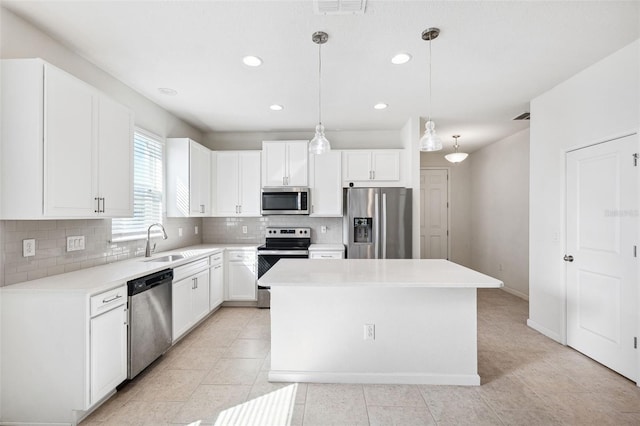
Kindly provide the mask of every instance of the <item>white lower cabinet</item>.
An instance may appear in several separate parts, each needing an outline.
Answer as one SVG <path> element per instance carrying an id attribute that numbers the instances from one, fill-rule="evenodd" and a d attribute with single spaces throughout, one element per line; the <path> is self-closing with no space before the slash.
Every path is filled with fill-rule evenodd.
<path id="1" fill-rule="evenodd" d="M 227 253 L 227 261 L 225 266 L 226 274 L 226 296 L 225 300 L 232 301 L 257 301 L 256 276 L 256 252 L 253 248 L 252 250 L 229 250 Z"/>
<path id="2" fill-rule="evenodd" d="M 106 396 L 127 378 L 127 312 L 126 305 L 122 304 L 114 309 L 91 319 L 90 330 L 90 369 L 91 395 L 90 399 L 92 404 Z"/>
<path id="3" fill-rule="evenodd" d="M 223 254 L 221 251 L 220 253 L 210 256 L 209 260 L 210 264 L 209 289 L 209 310 L 212 311 L 223 303 L 224 299 L 224 279 L 223 258 Z"/>
<path id="4" fill-rule="evenodd" d="M 174 343 L 209 313 L 209 259 L 207 258 L 174 268 L 174 280 L 172 286 L 172 339 Z"/>
<path id="5" fill-rule="evenodd" d="M 127 333 L 126 314 L 127 288 L 124 284 L 110 290 L 94 294 L 82 291 L 28 289 L 20 288 L 13 290 L 11 286 L 0 288 L 0 321 L 1 403 L 0 424 L 76 424 L 86 413 L 114 391 L 117 386 L 127 378 Z"/>

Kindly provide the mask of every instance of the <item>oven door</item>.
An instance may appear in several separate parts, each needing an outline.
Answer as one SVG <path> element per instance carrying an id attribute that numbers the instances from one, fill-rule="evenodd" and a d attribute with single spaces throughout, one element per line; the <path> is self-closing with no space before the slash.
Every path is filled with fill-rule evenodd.
<path id="1" fill-rule="evenodd" d="M 260 250 L 258 253 L 258 279 L 262 277 L 267 271 L 281 259 L 286 258 L 308 259 L 309 255 L 307 250 Z M 265 287 L 259 286 L 258 288 L 267 288 Z"/>
<path id="2" fill-rule="evenodd" d="M 258 278 L 262 277 L 267 271 L 281 259 L 286 258 L 308 259 L 309 255 L 307 250 L 258 250 Z M 258 285 L 258 292 L 257 308 L 270 308 L 270 287 L 262 286 Z"/>

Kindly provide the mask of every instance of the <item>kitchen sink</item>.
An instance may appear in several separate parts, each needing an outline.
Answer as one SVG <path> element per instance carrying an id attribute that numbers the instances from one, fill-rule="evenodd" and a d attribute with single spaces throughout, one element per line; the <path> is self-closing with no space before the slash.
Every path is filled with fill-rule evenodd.
<path id="1" fill-rule="evenodd" d="M 185 258 L 186 257 L 180 254 L 175 254 L 177 255 L 168 255 L 160 257 L 147 260 L 144 262 L 168 262 L 180 260 Z"/>

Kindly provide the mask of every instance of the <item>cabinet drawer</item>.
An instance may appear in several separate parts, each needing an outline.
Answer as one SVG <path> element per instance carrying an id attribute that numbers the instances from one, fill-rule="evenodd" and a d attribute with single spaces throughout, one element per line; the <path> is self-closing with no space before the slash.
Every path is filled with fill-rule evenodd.
<path id="1" fill-rule="evenodd" d="M 187 277 L 195 274 L 209 267 L 209 257 L 202 259 L 183 265 L 174 268 L 174 276 L 173 281 L 176 282 Z"/>
<path id="2" fill-rule="evenodd" d="M 312 251 L 309 255 L 310 260 L 311 259 L 343 259 L 345 254 L 341 251 Z"/>
<path id="3" fill-rule="evenodd" d="M 90 313 L 91 317 L 94 317 L 113 308 L 126 303 L 127 293 L 127 286 L 123 284 L 123 286 L 95 295 L 90 298 Z"/>
<path id="4" fill-rule="evenodd" d="M 221 252 L 210 256 L 209 259 L 210 266 L 213 267 L 219 265 L 223 263 L 223 252 Z"/>
<path id="5" fill-rule="evenodd" d="M 228 261 L 255 262 L 256 256 L 255 252 L 251 251 L 229 251 L 227 255 Z"/>

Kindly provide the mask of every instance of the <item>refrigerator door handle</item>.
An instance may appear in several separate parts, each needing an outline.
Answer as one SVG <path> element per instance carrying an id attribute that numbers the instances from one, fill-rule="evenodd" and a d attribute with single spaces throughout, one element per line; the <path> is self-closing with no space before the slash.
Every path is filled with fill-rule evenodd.
<path id="1" fill-rule="evenodd" d="M 382 216 L 381 220 L 382 236 L 380 243 L 382 248 L 382 259 L 386 259 L 387 233 L 387 202 L 386 193 L 382 192 Z"/>
<path id="2" fill-rule="evenodd" d="M 377 259 L 379 258 L 379 242 L 380 238 L 379 233 L 380 220 L 379 203 L 379 195 L 376 191 L 374 198 L 374 223 L 376 234 L 374 237 L 374 258 Z"/>

